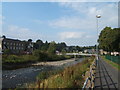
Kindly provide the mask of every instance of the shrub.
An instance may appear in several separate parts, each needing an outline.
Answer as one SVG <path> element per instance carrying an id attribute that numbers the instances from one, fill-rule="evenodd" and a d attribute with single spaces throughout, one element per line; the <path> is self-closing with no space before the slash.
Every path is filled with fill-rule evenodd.
<path id="1" fill-rule="evenodd" d="M 37 57 L 38 59 L 38 61 L 47 61 L 49 58 L 47 53 L 45 52 L 43 52 L 39 50 L 35 50 L 33 53 L 33 55 Z"/>
<path id="2" fill-rule="evenodd" d="M 26 61 L 37 61 L 38 58 L 36 56 L 30 55 L 22 55 L 23 60 Z"/>

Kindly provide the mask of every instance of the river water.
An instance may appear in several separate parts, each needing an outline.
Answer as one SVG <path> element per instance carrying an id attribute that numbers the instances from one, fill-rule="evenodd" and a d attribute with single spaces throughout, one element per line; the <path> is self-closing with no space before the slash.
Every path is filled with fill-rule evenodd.
<path id="1" fill-rule="evenodd" d="M 42 66 L 41 65 L 28 67 L 26 68 L 22 68 L 14 70 L 3 70 L 2 73 L 2 88 L 13 88 L 22 86 L 23 84 L 35 82 L 36 81 L 36 77 L 40 72 L 44 71 L 48 71 L 55 70 L 67 67 L 78 63 L 84 60 L 86 58 L 82 58 L 75 60 L 71 62 L 69 62 L 59 66 L 52 66 L 48 65 Z"/>

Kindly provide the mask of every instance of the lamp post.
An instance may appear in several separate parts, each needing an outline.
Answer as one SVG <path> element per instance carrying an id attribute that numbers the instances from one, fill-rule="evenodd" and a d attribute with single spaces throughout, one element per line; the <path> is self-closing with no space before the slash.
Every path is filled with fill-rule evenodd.
<path id="1" fill-rule="evenodd" d="M 97 35 L 99 39 L 98 27 L 98 19 L 101 18 L 101 15 L 96 15 L 96 19 L 97 31 Z M 98 52 L 99 54 L 98 47 L 98 41 L 96 45 L 96 50 L 97 58 L 96 58 L 98 62 Z"/>

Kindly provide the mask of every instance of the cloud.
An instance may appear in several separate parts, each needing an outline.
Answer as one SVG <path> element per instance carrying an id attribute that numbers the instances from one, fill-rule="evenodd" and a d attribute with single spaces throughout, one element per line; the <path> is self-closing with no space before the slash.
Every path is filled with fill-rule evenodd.
<path id="1" fill-rule="evenodd" d="M 66 10 L 72 11 L 70 15 L 63 15 L 60 17 L 56 19 L 49 21 L 49 25 L 54 28 L 61 29 L 62 29 L 65 31 L 59 34 L 60 39 L 64 40 L 67 44 L 74 44 L 91 45 L 95 45 L 98 37 L 97 38 L 96 32 L 97 34 L 96 27 L 96 15 L 99 14 L 102 16 L 99 20 L 98 23 L 98 25 L 99 33 L 104 27 L 109 26 L 113 28 L 119 27 L 118 26 L 118 7 L 117 3 L 84 3 L 78 2 L 80 3 L 72 2 L 58 2 L 59 6 L 62 7 L 67 8 Z M 86 32 L 88 33 L 81 34 L 80 31 L 81 32 Z M 79 31 L 77 32 L 79 29 L 80 33 Z M 83 37 L 85 38 L 82 38 Z"/>
<path id="2" fill-rule="evenodd" d="M 75 29 L 80 29 L 81 30 L 86 29 L 90 29 L 94 28 L 95 24 L 96 23 L 91 20 L 92 21 L 88 20 L 90 21 L 85 21 L 87 20 L 80 18 L 82 17 L 71 17 L 67 16 L 69 17 L 62 17 L 58 19 L 54 20 L 50 22 L 49 23 L 50 26 L 54 28 L 62 28 Z M 89 26 L 89 27 L 88 28 L 88 26 Z"/>
<path id="3" fill-rule="evenodd" d="M 61 41 L 66 42 L 67 45 L 77 45 L 82 46 L 91 45 L 95 45 L 96 43 L 96 39 L 95 41 L 96 36 L 89 35 L 88 33 L 82 32 L 62 32 L 58 34 Z"/>
<path id="4" fill-rule="evenodd" d="M 79 26 L 80 24 L 79 20 L 76 18 L 65 17 L 61 17 L 61 18 L 54 20 L 50 22 L 49 23 L 50 26 L 54 27 L 58 28 L 56 27 L 67 28 L 75 28 L 76 29 L 81 27 Z M 76 22 L 77 22 L 77 23 L 76 24 Z"/>
<path id="5" fill-rule="evenodd" d="M 72 39 L 70 38 L 75 39 L 80 38 L 85 34 L 82 32 L 61 32 L 60 34 L 59 32 L 60 39 L 64 40 L 67 39 Z"/>
<path id="6" fill-rule="evenodd" d="M 75 14 L 76 12 L 77 14 L 76 16 L 76 13 L 73 17 L 72 15 L 62 16 L 60 18 L 50 21 L 49 24 L 51 27 L 58 28 L 65 28 L 72 29 L 89 30 L 94 30 L 95 32 L 96 28 L 96 15 L 99 14 L 102 16 L 100 20 L 99 19 L 100 23 L 100 29 L 102 29 L 106 26 L 117 27 L 118 15 L 118 5 L 115 3 L 84 3 L 68 2 L 60 2 L 62 3 L 57 3 L 62 7 L 69 8 L 71 11 L 72 9 L 71 14 L 73 10 Z"/>
<path id="7" fill-rule="evenodd" d="M 16 38 L 23 40 L 26 40 L 30 38 L 34 40 L 38 39 L 39 38 L 43 36 L 38 33 L 34 32 L 28 28 L 25 28 L 14 25 L 10 25 L 8 26 L 7 27 L 7 28 L 3 30 L 3 34 L 9 37 Z"/>

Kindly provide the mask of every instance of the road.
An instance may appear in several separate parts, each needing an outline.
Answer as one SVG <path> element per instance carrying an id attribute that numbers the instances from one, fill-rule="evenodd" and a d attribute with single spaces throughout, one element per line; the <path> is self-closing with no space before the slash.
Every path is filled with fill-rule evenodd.
<path id="1" fill-rule="evenodd" d="M 118 74 L 119 71 L 114 68 L 109 64 L 105 62 L 105 61 L 100 58 L 99 57 L 98 64 L 96 69 L 95 80 L 95 89 L 97 90 L 98 88 L 102 90 L 103 89 L 107 88 L 109 90 L 114 88 L 116 90 L 118 89 L 118 78 L 119 74 L 118 76 L 119 72 Z"/>

